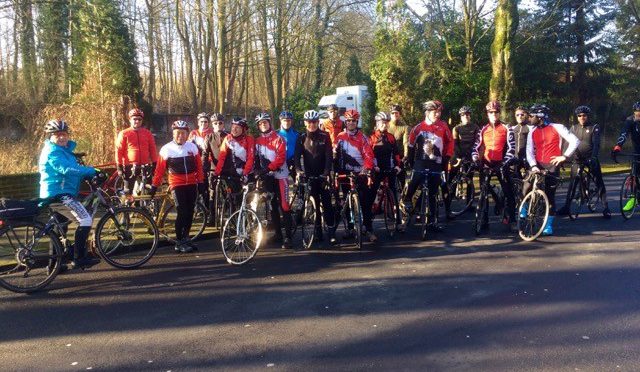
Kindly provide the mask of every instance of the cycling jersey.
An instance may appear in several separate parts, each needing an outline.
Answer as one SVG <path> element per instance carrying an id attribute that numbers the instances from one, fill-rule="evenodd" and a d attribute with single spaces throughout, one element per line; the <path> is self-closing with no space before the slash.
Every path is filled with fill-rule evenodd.
<path id="1" fill-rule="evenodd" d="M 453 131 L 454 143 L 454 157 L 458 159 L 470 159 L 473 148 L 479 129 L 477 125 L 472 123 L 466 124 L 460 124 L 454 127 Z"/>
<path id="2" fill-rule="evenodd" d="M 188 140 L 196 144 L 200 151 L 201 154 L 205 147 L 205 139 L 207 135 L 213 132 L 212 128 L 208 128 L 207 130 L 201 131 L 198 129 L 193 130 L 189 135 Z"/>
<path id="3" fill-rule="evenodd" d="M 339 173 L 356 172 L 360 172 L 364 169 L 369 170 L 373 169 L 374 163 L 374 157 L 372 149 L 366 136 L 360 130 L 356 130 L 353 134 L 346 131 L 342 132 L 336 137 L 336 141 L 334 147 L 335 171 Z"/>
<path id="4" fill-rule="evenodd" d="M 387 170 L 400 165 L 401 159 L 398 150 L 397 144 L 394 136 L 387 132 L 382 133 L 381 131 L 377 130 L 370 136 L 370 141 L 374 155 L 374 162 L 376 166 L 383 170 Z"/>
<path id="5" fill-rule="evenodd" d="M 159 155 L 157 165 L 153 179 L 152 184 L 157 187 L 161 185 L 164 174 L 168 169 L 168 180 L 169 188 L 172 189 L 178 186 L 192 185 L 204 182 L 203 172 L 201 159 L 199 155 L 197 146 L 191 142 L 186 142 L 182 145 L 177 144 L 174 140 L 162 146 Z"/>
<path id="6" fill-rule="evenodd" d="M 60 146 L 47 139 L 45 141 L 39 158 L 38 165 L 40 176 L 40 198 L 44 199 L 66 194 L 74 197 L 78 195 L 80 184 L 84 178 L 95 176 L 95 168 L 79 165 L 76 156 L 72 153 L 76 146 L 75 141 L 69 141 L 66 147 Z"/>
<path id="7" fill-rule="evenodd" d="M 300 134 L 292 127 L 290 128 L 286 130 L 282 128 L 277 131 L 277 135 L 278 134 L 284 138 L 286 145 L 286 160 L 289 161 L 293 159 L 294 154 L 295 150 L 296 142 Z"/>
<path id="8" fill-rule="evenodd" d="M 578 138 L 574 135 L 562 124 L 546 123 L 542 126 L 534 127 L 529 133 L 527 141 L 527 161 L 531 167 L 536 166 L 539 164 L 544 165 L 550 164 L 552 157 L 563 155 L 569 157 L 574 153 L 579 143 Z M 568 145 L 563 154 L 562 149 L 562 139 L 567 141 Z"/>
<path id="9" fill-rule="evenodd" d="M 328 133 L 333 144 L 335 144 L 338 135 L 343 132 L 344 125 L 340 118 L 338 118 L 334 121 L 328 118 L 321 121 L 320 127 L 324 131 Z"/>
<path id="10" fill-rule="evenodd" d="M 332 148 L 330 138 L 328 134 L 317 129 L 316 131 L 303 133 L 297 139 L 294 157 L 295 165 L 297 171 L 303 171 L 307 176 L 315 177 L 323 175 L 329 176 L 332 165 Z"/>
<path id="11" fill-rule="evenodd" d="M 212 132 L 207 135 L 204 142 L 204 147 L 202 153 L 203 168 L 206 172 L 211 169 L 211 164 L 215 167 L 218 161 L 221 146 L 224 139 L 228 134 L 224 131 L 217 132 Z"/>
<path id="12" fill-rule="evenodd" d="M 498 121 L 495 125 L 487 124 L 478 132 L 472 153 L 474 159 L 479 158 L 485 162 L 494 163 L 499 162 L 508 163 L 515 157 L 515 140 L 514 135 L 510 128 Z M 480 157 L 480 151 L 482 151 L 482 155 Z"/>
<path id="13" fill-rule="evenodd" d="M 242 176 L 247 176 L 251 172 L 253 168 L 255 148 L 255 143 L 254 138 L 245 134 L 237 137 L 237 138 L 229 133 L 224 139 L 221 146 L 218 160 L 215 171 L 215 175 Z"/>
<path id="14" fill-rule="evenodd" d="M 255 161 L 255 166 L 257 170 L 264 169 L 273 172 L 276 179 L 284 179 L 288 178 L 288 170 L 286 164 L 286 144 L 284 139 L 274 131 L 270 130 L 269 132 L 260 134 L 255 140 L 256 150 L 255 156 L 258 158 Z"/>
<path id="15" fill-rule="evenodd" d="M 633 116 L 629 116 L 623 124 L 623 128 L 618 139 L 616 145 L 621 146 L 625 143 L 627 139 L 631 138 L 634 149 L 634 153 L 640 154 L 640 121 L 635 121 Z"/>
<path id="16" fill-rule="evenodd" d="M 414 163 L 414 169 L 429 169 L 433 171 L 437 171 L 442 170 L 443 158 L 450 158 L 453 154 L 453 148 L 454 146 L 451 132 L 446 123 L 438 119 L 435 123 L 429 124 L 425 121 L 423 121 L 414 127 L 409 135 L 408 156 L 409 160 Z"/>
<path id="17" fill-rule="evenodd" d="M 155 140 L 152 134 L 148 129 L 144 128 L 132 129 L 134 128 L 128 128 L 119 132 L 116 141 L 115 161 L 117 165 L 122 165 L 137 164 L 139 165 L 152 163 L 157 161 L 157 152 Z"/>
<path id="18" fill-rule="evenodd" d="M 517 158 L 522 161 L 526 160 L 526 146 L 528 134 L 532 127 L 531 125 L 524 123 L 522 124 L 515 124 L 509 126 L 514 134 L 515 140 L 515 153 Z"/>
<path id="19" fill-rule="evenodd" d="M 583 126 L 578 123 L 571 126 L 570 131 L 573 134 L 578 138 L 579 144 L 573 156 L 579 160 L 589 160 L 592 158 L 598 158 L 600 147 L 600 128 L 598 124 L 593 124 L 588 122 Z"/>

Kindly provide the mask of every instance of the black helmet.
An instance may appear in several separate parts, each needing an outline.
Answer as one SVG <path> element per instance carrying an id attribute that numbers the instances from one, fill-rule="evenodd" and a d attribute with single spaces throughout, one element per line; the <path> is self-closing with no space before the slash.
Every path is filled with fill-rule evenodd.
<path id="1" fill-rule="evenodd" d="M 331 104 L 327 106 L 327 111 L 337 111 L 335 112 L 339 111 L 339 109 L 337 105 L 335 104 Z"/>
<path id="2" fill-rule="evenodd" d="M 471 107 L 467 106 L 463 106 L 459 109 L 459 113 L 460 115 L 468 113 L 472 113 L 472 111 Z"/>
<path id="3" fill-rule="evenodd" d="M 530 107 L 529 112 L 529 113 L 538 117 L 539 118 L 546 118 L 550 114 L 550 110 L 546 105 L 542 104 L 535 104 Z"/>
<path id="4" fill-rule="evenodd" d="M 590 115 L 592 111 L 591 111 L 590 107 L 583 105 L 582 106 L 578 106 L 574 111 L 575 115 L 584 114 Z"/>
<path id="5" fill-rule="evenodd" d="M 640 111 L 640 101 L 633 103 L 633 110 L 636 111 Z"/>
<path id="6" fill-rule="evenodd" d="M 393 104 L 392 106 L 391 104 L 390 111 L 391 113 L 396 112 L 402 113 L 402 107 L 398 104 Z"/>
<path id="7" fill-rule="evenodd" d="M 220 113 L 215 112 L 210 114 L 210 119 L 212 122 L 219 121 L 224 121 L 224 115 Z"/>
<path id="8" fill-rule="evenodd" d="M 49 134 L 59 132 L 68 132 L 69 128 L 68 124 L 64 121 L 60 119 L 60 120 L 53 119 L 53 120 L 48 121 L 45 125 L 45 133 Z"/>
<path id="9" fill-rule="evenodd" d="M 231 124 L 233 125 L 237 125 L 241 126 L 245 129 L 249 128 L 248 127 L 248 125 L 247 120 L 241 117 L 234 117 L 232 120 Z"/>

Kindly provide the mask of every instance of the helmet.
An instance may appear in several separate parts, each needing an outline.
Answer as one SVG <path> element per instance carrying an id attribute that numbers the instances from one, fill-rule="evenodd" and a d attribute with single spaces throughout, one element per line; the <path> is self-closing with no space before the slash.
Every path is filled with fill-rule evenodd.
<path id="1" fill-rule="evenodd" d="M 248 124 L 246 119 L 241 117 L 234 117 L 232 120 L 231 124 L 234 125 L 238 125 L 246 129 L 247 127 L 248 129 Z"/>
<path id="2" fill-rule="evenodd" d="M 633 110 L 636 111 L 640 111 L 640 101 L 633 103 Z"/>
<path id="3" fill-rule="evenodd" d="M 390 119 L 389 115 L 385 112 L 378 112 L 375 116 L 375 121 L 390 121 Z"/>
<path id="4" fill-rule="evenodd" d="M 265 112 L 260 112 L 255 118 L 255 122 L 256 124 L 263 120 L 267 120 L 267 121 L 271 122 L 271 117 L 269 113 Z"/>
<path id="5" fill-rule="evenodd" d="M 530 107 L 529 112 L 529 113 L 538 117 L 539 118 L 543 118 L 548 117 L 549 113 L 550 115 L 550 110 L 546 105 L 542 104 L 535 104 Z"/>
<path id="6" fill-rule="evenodd" d="M 331 104 L 327 106 L 327 111 L 337 111 L 335 112 L 339 111 L 339 109 L 337 105 L 335 104 Z"/>
<path id="7" fill-rule="evenodd" d="M 496 111 L 500 112 L 501 108 L 501 105 L 499 101 L 495 100 L 488 102 L 485 108 L 486 110 L 487 111 Z"/>
<path id="8" fill-rule="evenodd" d="M 317 111 L 313 110 L 309 110 L 305 112 L 303 118 L 306 121 L 315 121 L 319 120 L 319 114 Z"/>
<path id="9" fill-rule="evenodd" d="M 202 118 L 204 118 L 208 120 L 210 120 L 209 114 L 205 113 L 207 112 L 201 112 L 203 113 L 199 113 L 197 116 L 198 121 Z"/>
<path id="10" fill-rule="evenodd" d="M 459 114 L 461 115 L 467 113 L 472 113 L 472 111 L 471 107 L 467 106 L 462 106 L 459 110 Z"/>
<path id="11" fill-rule="evenodd" d="M 224 121 L 224 115 L 220 113 L 215 113 L 215 112 L 210 114 L 210 119 L 212 122 L 219 121 Z"/>
<path id="12" fill-rule="evenodd" d="M 390 112 L 402 112 L 402 107 L 398 104 L 392 104 L 390 108 Z"/>
<path id="13" fill-rule="evenodd" d="M 350 110 L 346 110 L 344 114 L 345 120 L 355 120 L 357 121 L 360 117 L 360 115 L 358 111 L 354 109 L 348 109 Z"/>
<path id="14" fill-rule="evenodd" d="M 53 120 L 48 121 L 45 125 L 45 133 L 49 134 L 59 132 L 67 132 L 69 131 L 69 127 L 67 123 L 65 122 L 66 121 L 53 119 Z"/>
<path id="15" fill-rule="evenodd" d="M 529 112 L 529 108 L 522 106 L 517 106 L 515 110 L 516 111 L 522 111 L 527 113 Z"/>
<path id="16" fill-rule="evenodd" d="M 293 114 L 291 112 L 287 111 L 282 111 L 279 116 L 280 119 L 293 119 Z"/>
<path id="17" fill-rule="evenodd" d="M 574 111 L 575 115 L 581 114 L 585 114 L 590 115 L 592 111 L 591 111 L 590 107 L 583 105 L 582 106 L 578 106 Z"/>
<path id="18" fill-rule="evenodd" d="M 144 113 L 141 109 L 137 108 L 133 108 L 135 109 L 130 110 L 128 114 L 129 118 L 137 117 L 144 118 Z"/>
<path id="19" fill-rule="evenodd" d="M 425 101 L 427 102 L 423 103 L 423 108 L 425 111 L 429 111 L 438 110 L 439 108 L 438 103 L 437 105 L 436 101 Z"/>
<path id="20" fill-rule="evenodd" d="M 434 100 L 434 102 L 437 106 L 437 108 L 439 111 L 443 111 L 444 109 L 444 105 L 441 101 L 437 100 Z"/>
<path id="21" fill-rule="evenodd" d="M 172 130 L 177 129 L 189 130 L 189 126 L 187 122 L 182 120 L 176 120 L 178 121 L 174 121 L 172 125 Z"/>

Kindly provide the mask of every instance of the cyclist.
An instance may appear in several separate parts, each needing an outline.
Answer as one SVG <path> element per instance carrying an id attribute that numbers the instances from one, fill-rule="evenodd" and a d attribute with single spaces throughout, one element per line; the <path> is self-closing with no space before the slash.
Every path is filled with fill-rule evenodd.
<path id="1" fill-rule="evenodd" d="M 157 159 L 157 152 L 155 140 L 151 132 L 143 126 L 144 112 L 136 107 L 129 112 L 130 127 L 119 132 L 116 140 L 115 159 L 118 175 L 124 179 L 124 192 L 130 196 L 133 185 L 138 177 L 145 176 L 140 174 L 142 166 L 151 166 L 150 173 L 152 175 Z"/>
<path id="2" fill-rule="evenodd" d="M 568 190 L 572 189 L 574 178 L 577 174 L 580 163 L 588 166 L 594 179 L 604 206 L 603 217 L 609 219 L 611 215 L 606 197 L 606 189 L 604 184 L 599 160 L 600 140 L 601 133 L 599 125 L 591 122 L 590 117 L 592 112 L 589 106 L 578 106 L 574 112 L 577 118 L 578 123 L 571 126 L 570 132 L 576 136 L 580 142 L 575 152 L 572 157 L 573 162 L 571 169 L 571 181 L 569 185 Z M 556 213 L 559 215 L 569 215 L 570 193 L 567 193 L 567 198 L 563 207 Z"/>
<path id="3" fill-rule="evenodd" d="M 198 113 L 197 118 L 198 128 L 191 131 L 189 135 L 188 141 L 193 142 L 197 146 L 201 154 L 204 150 L 205 144 L 205 139 L 208 134 L 212 133 L 212 131 L 209 114 L 203 112 L 199 114 Z"/>
<path id="4" fill-rule="evenodd" d="M 329 134 L 332 144 L 335 144 L 336 139 L 338 134 L 342 132 L 344 128 L 344 124 L 340 118 L 339 110 L 338 106 L 334 104 L 330 104 L 327 108 L 328 118 L 321 121 L 320 126 L 321 129 Z"/>
<path id="5" fill-rule="evenodd" d="M 500 169 L 496 174 L 505 197 L 507 216 L 507 220 L 503 220 L 503 224 L 508 224 L 512 230 L 517 230 L 515 215 L 515 202 L 512 185 L 510 167 L 515 158 L 515 140 L 513 130 L 500 120 L 500 114 L 501 106 L 499 102 L 494 100 L 489 102 L 485 107 L 489 121 L 478 133 L 473 149 L 472 158 L 474 162 L 478 163 L 480 172 L 480 183 L 490 184 L 491 172 L 483 170 L 483 164 L 494 170 Z M 482 229 L 488 228 L 488 209 L 485 209 L 485 214 L 482 218 Z"/>
<path id="6" fill-rule="evenodd" d="M 51 120 L 46 123 L 44 130 L 48 137 L 45 141 L 40 155 L 38 164 L 40 176 L 40 198 L 56 202 L 50 205 L 56 212 L 78 224 L 75 234 L 73 253 L 69 252 L 73 257 L 71 264 L 71 268 L 84 268 L 92 266 L 98 263 L 99 259 L 92 257 L 87 254 L 86 244 L 92 224 L 92 216 L 78 200 L 79 187 L 83 179 L 92 177 L 97 174 L 97 169 L 90 167 L 79 165 L 73 151 L 77 144 L 69 139 L 69 126 L 64 120 Z"/>
<path id="7" fill-rule="evenodd" d="M 224 129 L 224 116 L 219 113 L 213 113 L 210 115 L 211 127 L 211 132 L 205 136 L 204 147 L 202 153 L 203 172 L 206 176 L 213 173 L 213 169 L 216 167 L 220 152 L 220 148 L 224 139 L 228 134 Z M 215 224 L 216 215 L 215 214 L 215 177 L 209 177 L 209 199 L 210 223 L 211 225 Z"/>
<path id="8" fill-rule="evenodd" d="M 571 156 L 579 145 L 579 139 L 562 124 L 551 123 L 549 119 L 550 109 L 542 104 L 534 104 L 529 110 L 529 119 L 533 127 L 528 135 L 526 156 L 530 167 L 529 173 L 536 173 L 543 169 L 549 172 L 544 181 L 545 192 L 550 203 L 549 216 L 542 235 L 553 235 L 553 224 L 556 212 L 555 203 L 555 195 L 557 187 L 559 172 L 559 166 Z M 523 196 L 529 192 L 531 185 L 527 178 L 523 184 Z M 566 150 L 562 152 L 562 139 L 568 142 Z M 521 217 L 526 217 L 526 211 L 524 207 L 520 212 Z"/>
<path id="9" fill-rule="evenodd" d="M 509 125 L 510 129 L 513 131 L 515 139 L 515 151 L 516 157 L 513 164 L 514 164 L 512 176 L 520 178 L 522 177 L 522 172 L 528 168 L 526 157 L 526 146 L 528 134 L 532 127 L 528 119 L 528 109 L 522 106 L 518 106 L 515 111 L 515 116 L 516 124 Z"/>
<path id="10" fill-rule="evenodd" d="M 394 136 L 396 142 L 399 147 L 400 155 L 402 159 L 406 156 L 408 148 L 408 140 L 411 129 L 404 121 L 402 118 L 402 107 L 398 104 L 394 104 L 390 106 L 390 118 L 388 126 L 388 132 Z"/>
<path id="11" fill-rule="evenodd" d="M 633 104 L 633 115 L 626 118 L 623 124 L 623 127 L 617 142 L 612 151 L 614 154 L 620 152 L 626 140 L 630 138 L 633 144 L 634 154 L 640 154 L 640 101 Z M 625 212 L 631 211 L 637 204 L 635 197 L 630 197 L 622 210 Z M 634 161 L 631 171 L 637 178 L 639 174 L 638 167 Z M 634 156 L 635 161 L 640 161 L 640 156 Z"/>
<path id="12" fill-rule="evenodd" d="M 363 225 L 366 231 L 365 234 L 370 242 L 374 242 L 378 239 L 373 232 L 372 225 L 372 211 L 371 209 L 373 200 L 369 187 L 372 182 L 371 173 L 374 166 L 374 157 L 372 149 L 368 139 L 357 127 L 358 121 L 360 116 L 359 112 L 353 109 L 349 109 L 344 114 L 346 126 L 345 130 L 337 135 L 336 140 L 333 146 L 334 158 L 334 170 L 337 175 L 344 175 L 350 173 L 357 173 L 362 177 L 358 177 L 356 186 L 360 204 L 362 208 Z M 354 238 L 354 227 L 349 225 L 345 238 Z M 341 187 L 346 196 L 348 185 L 342 183 Z"/>
<path id="13" fill-rule="evenodd" d="M 392 192 L 394 200 L 393 201 L 396 206 L 398 202 L 398 195 L 396 183 L 396 177 L 401 171 L 401 159 L 395 137 L 388 131 L 390 116 L 384 112 L 380 112 L 375 115 L 376 126 L 376 130 L 370 137 L 370 141 L 374 155 L 375 172 L 381 172 L 374 176 L 373 184 L 371 189 L 374 195 L 374 198 L 384 177 L 387 177 L 389 186 Z M 404 227 L 401 223 L 401 216 L 398 208 L 396 208 L 396 230 L 400 232 L 404 232 Z"/>
<path id="14" fill-rule="evenodd" d="M 471 121 L 472 108 L 468 106 L 462 106 L 459 110 L 459 112 L 461 123 L 455 126 L 452 131 L 452 136 L 454 144 L 454 152 L 450 164 L 449 179 L 453 179 L 461 170 L 462 161 L 471 161 L 471 154 L 479 129 L 477 125 Z M 447 196 L 446 203 L 446 209 L 449 210 L 451 203 L 451 198 Z M 472 179 L 473 177 L 473 170 L 469 174 Z"/>
<path id="15" fill-rule="evenodd" d="M 255 142 L 256 146 L 255 175 L 262 179 L 265 190 L 274 194 L 271 200 L 271 219 L 273 223 L 275 232 L 274 241 L 282 243 L 282 249 L 292 249 L 292 244 L 291 213 L 288 198 L 289 193 L 288 188 L 288 170 L 286 164 L 286 145 L 285 140 L 274 131 L 271 122 L 271 118 L 268 113 L 262 112 L 256 116 L 255 121 L 260 132 Z M 285 235 L 283 240 L 281 225 L 283 225 L 284 225 Z M 284 222 L 281 224 L 280 214 L 281 208 Z"/>
<path id="16" fill-rule="evenodd" d="M 436 209 L 436 194 L 441 181 L 440 173 L 444 171 L 445 167 L 453 153 L 454 146 L 451 132 L 446 123 L 440 119 L 443 106 L 440 102 L 431 100 L 424 103 L 423 107 L 425 111 L 425 120 L 413 127 L 409 136 L 408 153 L 405 159 L 405 165 L 414 170 L 407 186 L 407 191 L 403 199 L 403 207 L 408 214 L 413 209 L 412 200 L 414 194 L 426 179 L 429 192 L 429 205 L 431 228 L 436 231 L 441 231 L 442 227 L 435 223 L 434 213 Z M 431 171 L 428 176 L 424 171 Z"/>
<path id="17" fill-rule="evenodd" d="M 175 252 L 187 253 L 198 249 L 188 242 L 197 196 L 205 192 L 204 178 L 201 159 L 196 145 L 188 140 L 189 126 L 185 121 L 179 120 L 172 123 L 173 140 L 162 147 L 159 154 L 157 167 L 154 174 L 151 195 L 155 194 L 163 179 L 166 171 L 168 172 L 168 183 L 176 208 L 175 232 L 177 240 Z"/>
<path id="18" fill-rule="evenodd" d="M 284 111 L 279 114 L 280 124 L 280 128 L 277 133 L 285 139 L 286 145 L 286 162 L 289 172 L 293 175 L 295 174 L 294 155 L 296 143 L 299 134 L 293 127 L 293 114 L 288 111 Z"/>
<path id="19" fill-rule="evenodd" d="M 253 169 L 255 148 L 255 142 L 254 138 L 247 134 L 248 126 L 246 119 L 239 117 L 234 117 L 232 121 L 230 133 L 224 138 L 220 147 L 219 157 L 214 172 L 214 176 L 238 177 L 241 181 L 246 182 Z M 227 183 L 232 190 L 235 194 L 240 193 L 241 185 L 239 181 L 228 180 Z"/>
<path id="20" fill-rule="evenodd" d="M 319 130 L 319 113 L 314 110 L 307 110 L 304 115 L 304 120 L 306 132 L 301 134 L 297 139 L 294 156 L 295 167 L 299 180 L 306 175 L 310 177 L 323 177 L 328 180 L 332 166 L 332 148 L 330 138 L 328 134 Z M 313 197 L 319 210 L 321 202 L 326 225 L 329 227 L 329 238 L 331 244 L 336 244 L 334 223 L 335 219 L 334 210 L 331 200 L 331 194 L 324 186 L 324 184 L 320 179 L 307 180 L 310 184 L 310 196 Z M 322 240 L 322 229 L 320 213 L 316 213 L 316 229 L 315 236 L 318 240 Z"/>

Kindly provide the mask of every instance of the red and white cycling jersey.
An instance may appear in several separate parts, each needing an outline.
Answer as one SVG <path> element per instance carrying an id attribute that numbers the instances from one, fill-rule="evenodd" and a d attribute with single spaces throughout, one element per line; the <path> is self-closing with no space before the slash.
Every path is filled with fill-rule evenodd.
<path id="1" fill-rule="evenodd" d="M 369 170 L 373 169 L 374 165 L 374 156 L 373 151 L 368 139 L 359 129 L 354 134 L 350 134 L 347 130 L 338 134 L 334 146 L 334 158 L 336 162 L 336 167 L 335 171 L 338 173 L 353 172 L 360 172 L 364 169 Z"/>
<path id="2" fill-rule="evenodd" d="M 168 181 L 170 189 L 180 186 L 196 184 L 204 182 L 202 163 L 199 154 L 198 148 L 191 142 L 186 142 L 182 145 L 178 145 L 176 142 L 172 141 L 162 147 L 160 151 L 152 184 L 157 187 L 161 185 L 165 172 L 168 171 Z"/>
<path id="3" fill-rule="evenodd" d="M 436 164 L 442 164 L 443 157 L 451 157 L 453 153 L 454 144 L 451 132 L 446 123 L 440 119 L 430 125 L 423 121 L 421 122 L 412 129 L 409 136 L 408 148 L 415 148 L 415 152 L 414 156 L 416 162 L 432 162 Z"/>
<path id="4" fill-rule="evenodd" d="M 472 153 L 473 158 L 479 158 L 484 161 L 492 163 L 499 162 L 508 162 L 515 157 L 515 137 L 512 129 L 503 123 L 499 122 L 492 126 L 489 122 L 478 132 Z"/>
<path id="5" fill-rule="evenodd" d="M 256 147 L 256 158 L 255 169 L 264 169 L 265 167 L 270 171 L 274 172 L 274 177 L 277 179 L 284 179 L 288 178 L 288 170 L 286 164 L 286 143 L 283 137 L 278 134 L 272 130 L 267 133 L 263 133 L 258 136 L 255 141 Z"/>
<path id="6" fill-rule="evenodd" d="M 196 144 L 197 146 L 200 150 L 200 152 L 204 151 L 205 145 L 205 139 L 207 135 L 213 132 L 211 128 L 209 128 L 201 132 L 199 129 L 192 130 L 188 138 L 188 140 Z"/>
<path id="7" fill-rule="evenodd" d="M 255 142 L 252 136 L 245 135 L 247 134 L 236 137 L 229 133 L 224 139 L 221 145 L 219 156 L 215 171 L 216 175 L 230 175 L 244 176 L 249 175 L 253 168 L 255 147 Z"/>
<path id="8" fill-rule="evenodd" d="M 570 157 L 577 148 L 580 140 L 573 134 L 562 124 L 550 123 L 543 126 L 536 126 L 529 132 L 527 140 L 527 149 L 526 153 L 528 162 L 532 167 L 541 164 L 549 164 L 552 158 L 558 156 L 563 155 L 566 157 Z M 568 142 L 566 150 L 562 154 L 562 138 Z"/>

